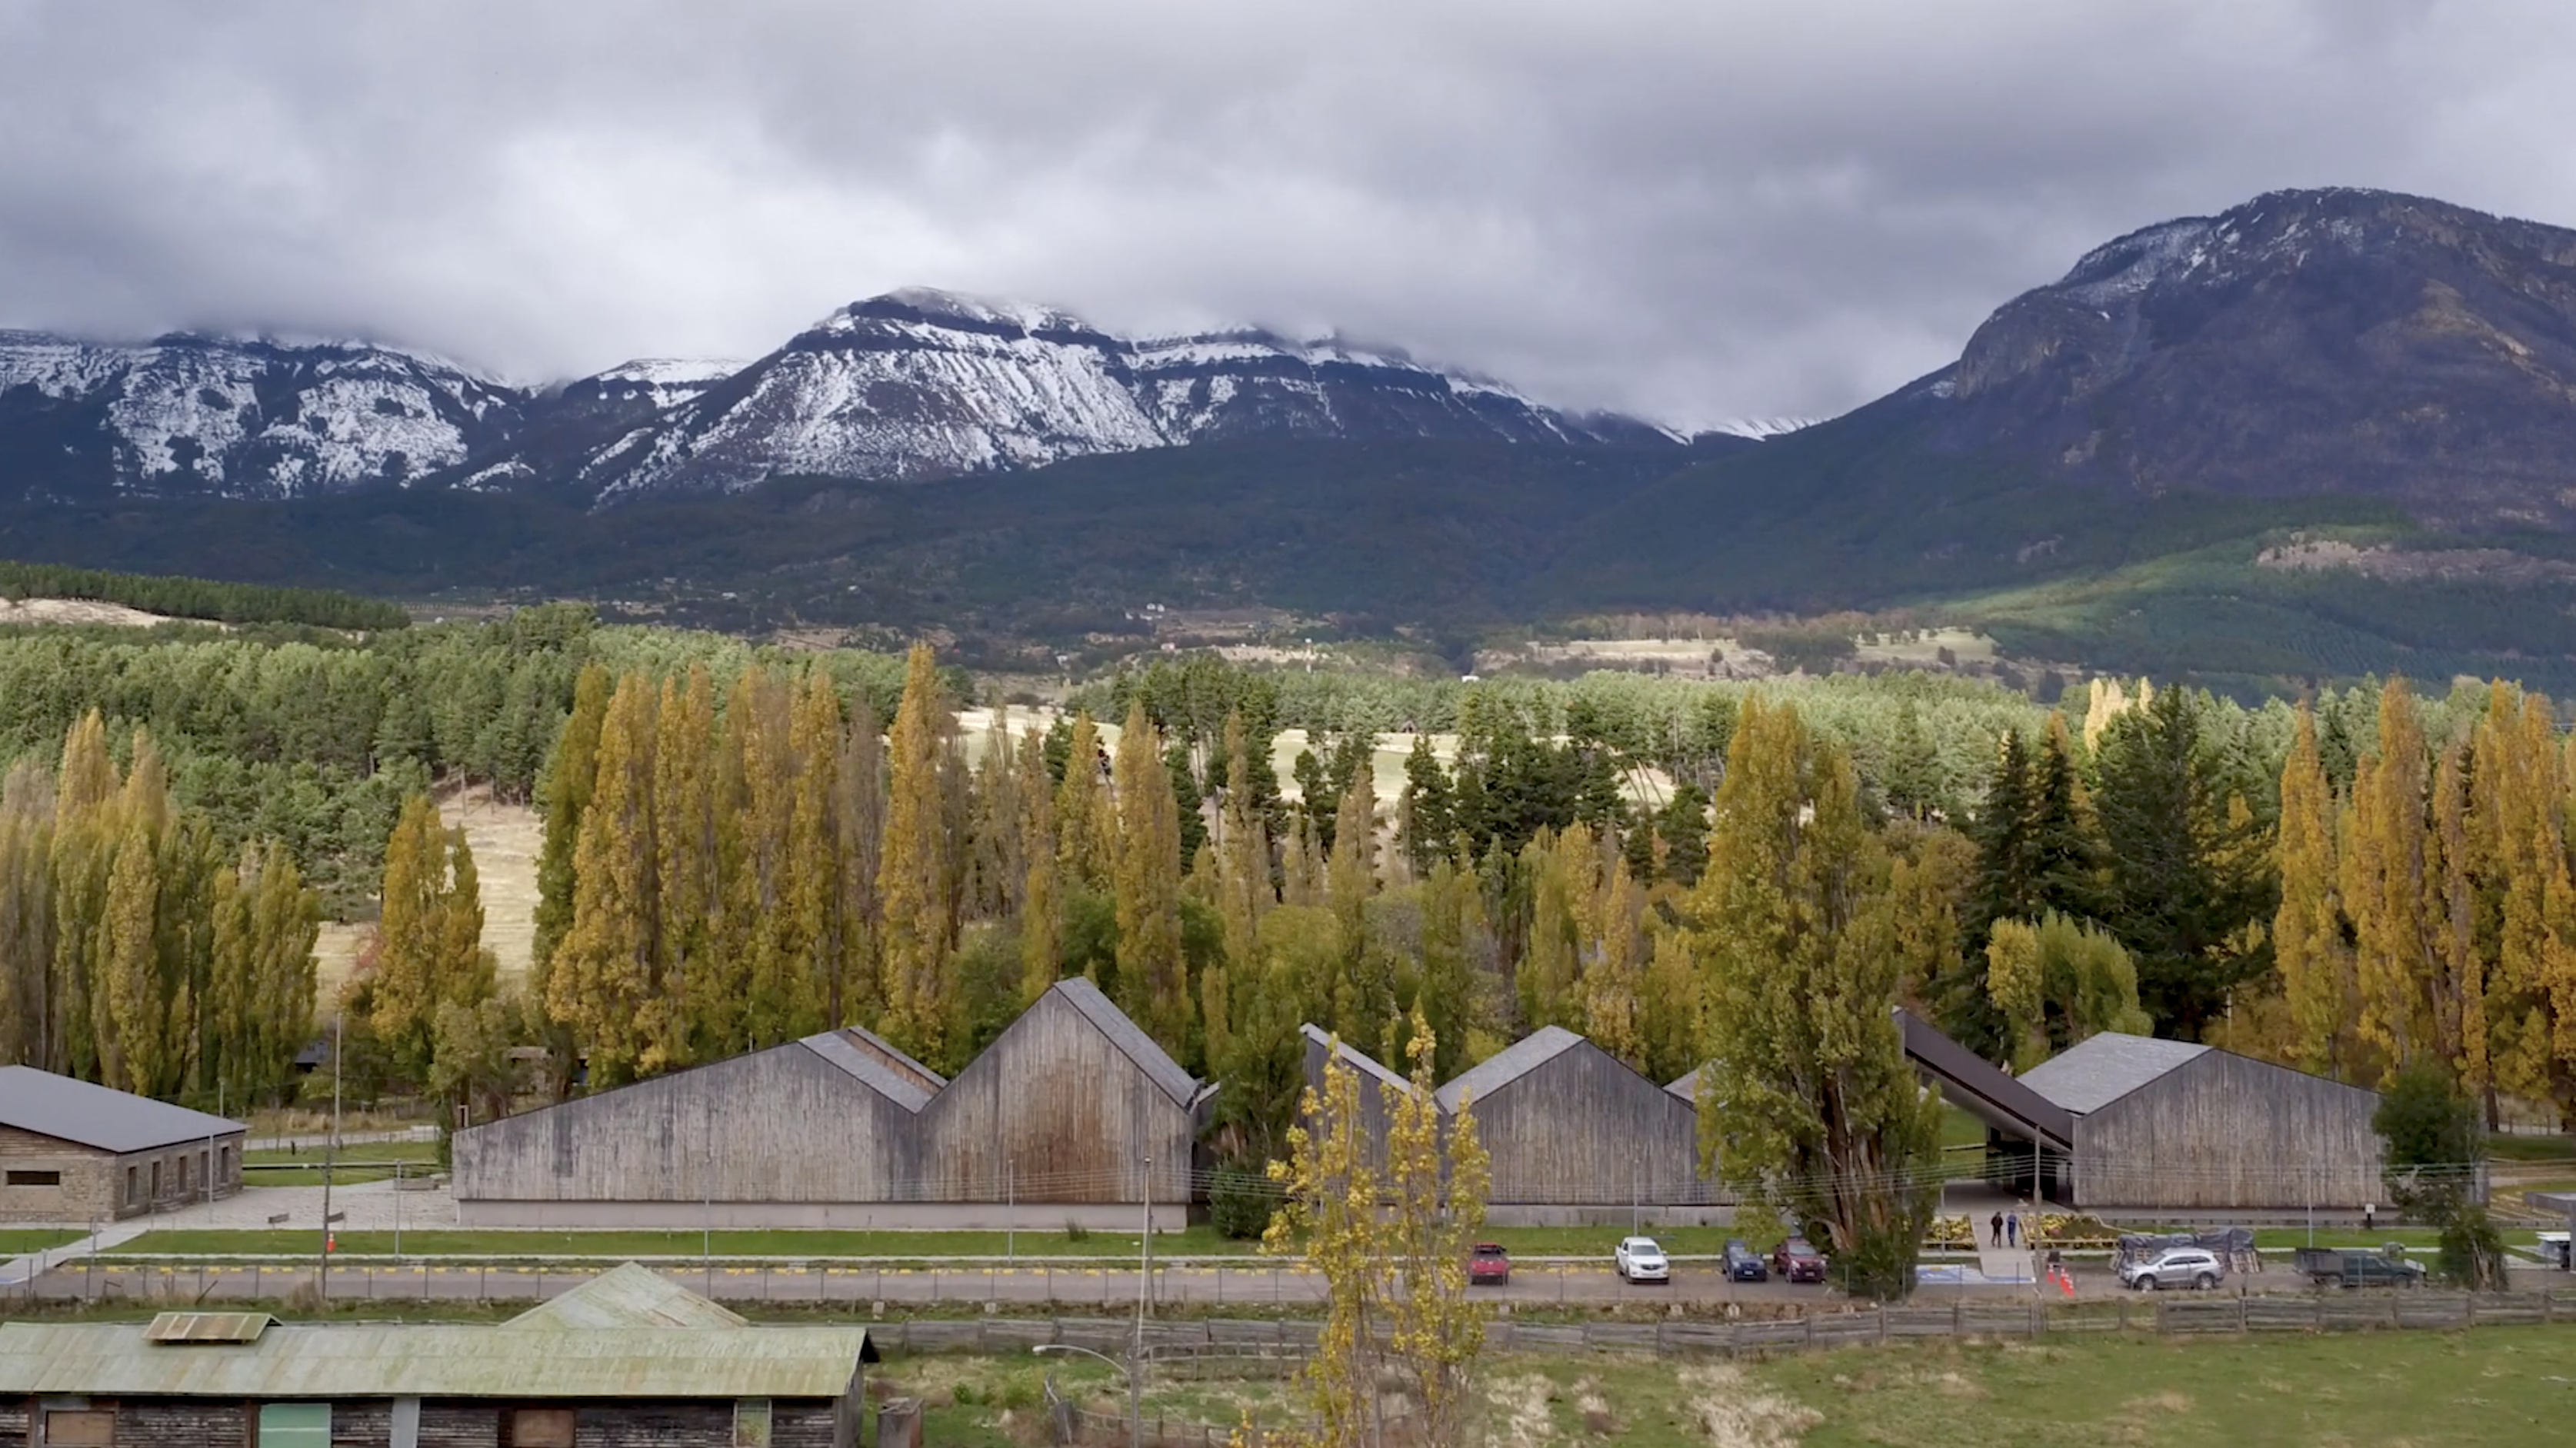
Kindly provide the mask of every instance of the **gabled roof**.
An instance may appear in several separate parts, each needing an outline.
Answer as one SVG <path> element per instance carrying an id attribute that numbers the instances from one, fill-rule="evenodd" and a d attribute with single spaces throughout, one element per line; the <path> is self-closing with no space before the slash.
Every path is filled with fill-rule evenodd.
<path id="1" fill-rule="evenodd" d="M 1086 978 L 1077 976 L 1061 980 L 1048 991 L 1076 1009 L 1176 1104 L 1189 1106 L 1198 1093 L 1199 1083 Z"/>
<path id="2" fill-rule="evenodd" d="M 1485 1099 L 1507 1084 L 1545 1064 L 1567 1050 L 1586 1043 L 1584 1038 L 1563 1027 L 1547 1026 L 1475 1066 L 1438 1089 L 1437 1099 L 1442 1110 L 1455 1113 L 1461 1098 Z"/>
<path id="3" fill-rule="evenodd" d="M 1664 1086 L 1666 1091 L 1688 1102 L 1696 1109 L 1698 1104 L 1700 1080 L 1703 1068 L 1699 1068 Z"/>
<path id="4" fill-rule="evenodd" d="M 2112 1032 L 2092 1036 L 2026 1072 L 2019 1078 L 2028 1088 L 2077 1116 L 2096 1111 L 2212 1050 L 2208 1045 Z"/>
<path id="5" fill-rule="evenodd" d="M 6 1126 L 104 1151 L 121 1154 L 245 1133 L 245 1124 L 22 1065 L 0 1066 L 0 1126 Z"/>
<path id="6" fill-rule="evenodd" d="M 672 1280 L 630 1261 L 505 1322 L 505 1328 L 572 1331 L 612 1328 L 718 1328 L 747 1326 L 745 1319 Z"/>
<path id="7" fill-rule="evenodd" d="M 908 1110 L 918 1113 L 945 1083 L 945 1079 L 873 1033 L 854 1026 L 805 1037 L 798 1044 Z"/>
<path id="8" fill-rule="evenodd" d="M 1301 1034 L 1315 1045 L 1333 1048 L 1339 1061 L 1345 1066 L 1382 1085 L 1392 1087 L 1408 1095 L 1412 1094 L 1413 1087 L 1409 1078 L 1344 1042 L 1337 1042 L 1331 1034 L 1317 1025 L 1306 1023 L 1301 1026 Z"/>
<path id="9" fill-rule="evenodd" d="M 279 1325 L 243 1343 L 154 1343 L 144 1324 L 0 1323 L 0 1398 L 51 1395 L 249 1399 L 449 1398 L 539 1400 L 841 1398 L 864 1362 L 876 1358 L 865 1328 L 836 1326 L 589 1328 L 523 1332 L 509 1325 Z"/>
<path id="10" fill-rule="evenodd" d="M 1947 1036 L 1936 1027 L 1900 1007 L 1894 1011 L 1902 1031 L 1905 1053 L 1921 1073 L 1943 1085 L 1945 1098 L 1989 1125 L 2065 1152 L 2073 1148 L 2073 1119 L 2067 1110 Z"/>

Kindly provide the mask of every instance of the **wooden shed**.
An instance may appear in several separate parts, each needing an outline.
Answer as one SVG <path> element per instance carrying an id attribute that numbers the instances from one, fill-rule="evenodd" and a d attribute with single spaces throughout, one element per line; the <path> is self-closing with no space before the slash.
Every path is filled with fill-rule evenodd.
<path id="1" fill-rule="evenodd" d="M 1059 1226 L 1070 1216 L 1094 1227 L 1132 1227 L 1149 1203 L 1159 1228 L 1184 1227 L 1196 1179 L 1196 1145 L 1214 1090 L 1199 1083 L 1086 979 L 1076 977 L 1054 985 L 933 1098 L 920 1115 L 924 1199 L 1002 1208 L 1013 1218 Z M 1134 1205 L 1136 1211 L 1109 1211 L 1109 1204 Z"/>
<path id="2" fill-rule="evenodd" d="M 1490 1216 L 1500 1224 L 1610 1224 L 1634 1220 L 1663 1225 L 1686 1225 L 1721 1220 L 1721 1200 L 1697 1169 L 1697 1111 L 1694 1102 L 1640 1074 L 1581 1035 L 1551 1025 L 1497 1054 L 1438 1089 L 1439 1105 L 1451 1117 L 1467 1102 L 1491 1162 Z"/>
<path id="3" fill-rule="evenodd" d="M 2376 1093 L 2196 1043 L 2104 1032 L 2025 1072 L 2019 1082 L 2072 1117 L 2072 1150 L 2066 1178 L 2071 1203 L 2081 1208 L 2210 1211 L 2316 1209 L 2348 1214 L 2385 1199 L 2383 1144 L 2372 1127 Z"/>
<path id="4" fill-rule="evenodd" d="M 459 1131 L 451 1154 L 461 1226 L 864 1227 L 903 1225 L 924 1192 L 918 1119 L 943 1079 L 870 1032 L 846 1028 Z"/>
<path id="5" fill-rule="evenodd" d="M 857 1448 L 865 1402 L 863 1367 L 879 1357 L 863 1327 L 755 1325 L 631 1263 L 518 1318 L 499 1324 L 285 1324 L 262 1312 L 166 1312 L 146 1323 L 33 1322 L 0 1324 L 0 1448 L 143 1444 L 219 1448 L 403 1448 L 494 1443 L 524 1448 Z"/>

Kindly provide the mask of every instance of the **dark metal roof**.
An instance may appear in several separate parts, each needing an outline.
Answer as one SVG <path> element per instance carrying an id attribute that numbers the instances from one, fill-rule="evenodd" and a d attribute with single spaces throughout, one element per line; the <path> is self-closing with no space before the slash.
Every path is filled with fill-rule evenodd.
<path id="1" fill-rule="evenodd" d="M 833 1066 L 910 1111 L 918 1113 L 944 1084 L 946 1080 L 872 1033 L 853 1027 L 809 1036 L 797 1043 Z"/>
<path id="2" fill-rule="evenodd" d="M 2165 1075 L 2213 1049 L 2208 1045 L 2112 1032 L 2094 1035 L 2025 1072 L 2019 1080 L 2032 1090 L 2077 1116 L 2093 1112 Z"/>
<path id="3" fill-rule="evenodd" d="M 1049 992 L 1063 998 L 1137 1065 L 1140 1070 L 1175 1103 L 1187 1107 L 1197 1095 L 1200 1084 L 1140 1028 L 1113 1005 L 1089 979 L 1076 976 L 1059 981 Z"/>
<path id="4" fill-rule="evenodd" d="M 1906 1054 L 1920 1072 L 1943 1085 L 1945 1098 L 1991 1126 L 2064 1152 L 2073 1151 L 2073 1118 L 2069 1112 L 1903 1008 L 1895 1012 L 1903 1032 Z"/>
<path id="5" fill-rule="evenodd" d="M 0 1124 L 107 1152 L 123 1154 L 246 1132 L 242 1123 L 25 1066 L 0 1066 Z"/>
<path id="6" fill-rule="evenodd" d="M 1569 1049 L 1585 1043 L 1583 1037 L 1560 1026 L 1547 1026 L 1482 1062 L 1438 1089 L 1437 1098 L 1443 1111 L 1455 1113 L 1461 1098 L 1485 1099 L 1510 1082 L 1534 1070 Z"/>
<path id="7" fill-rule="evenodd" d="M 1331 1047 L 1342 1064 L 1383 1085 L 1392 1087 L 1408 1095 L 1412 1094 L 1413 1088 L 1410 1079 L 1345 1042 L 1336 1041 L 1330 1033 L 1311 1023 L 1301 1025 L 1301 1032 L 1306 1039 L 1318 1045 Z"/>

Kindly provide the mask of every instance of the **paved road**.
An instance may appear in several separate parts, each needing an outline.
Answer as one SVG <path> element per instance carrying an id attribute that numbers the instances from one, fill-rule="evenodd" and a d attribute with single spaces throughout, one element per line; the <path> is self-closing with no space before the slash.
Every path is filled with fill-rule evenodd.
<path id="1" fill-rule="evenodd" d="M 1037 1265 L 1016 1268 L 715 1266 L 663 1268 L 672 1279 L 723 1300 L 908 1305 L 985 1303 L 1107 1309 L 1135 1304 L 1139 1291 L 1136 1270 Z M 311 1266 L 115 1266 L 75 1262 L 39 1277 L 32 1292 L 45 1300 L 113 1299 L 160 1302 L 283 1299 L 314 1282 Z M 1840 1302 L 1820 1286 L 1727 1283 L 1715 1270 L 1685 1266 L 1668 1286 L 1630 1286 L 1602 1268 L 1519 1269 L 1506 1287 L 1477 1290 L 1478 1298 L 1535 1307 L 1559 1304 L 1685 1304 L 1697 1310 L 1722 1309 L 1727 1303 Z M 551 1297 L 595 1276 L 595 1271 L 554 1271 L 462 1265 L 337 1262 L 328 1275 L 332 1300 L 531 1301 Z M 1154 1272 L 1156 1302 L 1251 1307 L 1315 1302 L 1323 1295 L 1321 1279 L 1296 1267 L 1175 1267 Z M 2045 1284 L 1927 1283 L 1917 1296 L 1925 1301 L 2058 1299 L 2060 1290 Z M 2309 1291 L 2298 1274 L 2276 1270 L 2231 1281 L 2230 1290 L 2267 1294 Z M 2077 1297 L 2098 1300 L 2119 1294 L 2107 1269 L 2093 1265 L 2078 1273 Z M 2530 1269 L 2516 1272 L 2517 1285 L 2528 1288 L 2566 1282 L 2564 1274 Z M 22 1283 L 0 1294 L 11 1299 L 28 1290 Z"/>

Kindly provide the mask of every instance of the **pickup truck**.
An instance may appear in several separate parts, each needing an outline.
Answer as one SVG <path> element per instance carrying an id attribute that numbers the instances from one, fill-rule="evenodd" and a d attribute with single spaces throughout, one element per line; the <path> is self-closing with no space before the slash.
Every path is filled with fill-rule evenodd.
<path id="1" fill-rule="evenodd" d="M 2377 1251 L 2365 1249 L 2301 1248 L 2294 1253 L 2294 1267 L 2318 1286 L 2339 1286 L 2346 1289 L 2370 1286 L 2420 1287 L 2424 1279 L 2424 1266 L 2404 1259 L 2402 1245 L 2392 1244 Z"/>

